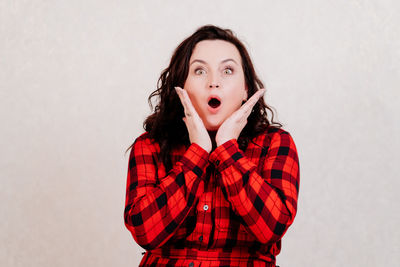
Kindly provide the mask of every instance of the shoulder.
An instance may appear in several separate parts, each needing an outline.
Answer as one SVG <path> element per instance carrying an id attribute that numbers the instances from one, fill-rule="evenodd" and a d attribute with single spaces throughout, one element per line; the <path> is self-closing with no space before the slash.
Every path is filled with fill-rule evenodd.
<path id="1" fill-rule="evenodd" d="M 149 142 L 150 140 L 150 136 L 148 132 L 144 132 L 138 136 L 135 140 L 134 142 L 136 143 L 137 142 Z"/>
<path id="2" fill-rule="evenodd" d="M 149 145 L 158 145 L 158 144 L 155 140 L 151 138 L 150 133 L 146 131 L 147 132 L 144 132 L 137 137 L 134 142 L 140 142 L 145 143 Z"/>
<path id="3" fill-rule="evenodd" d="M 144 132 L 138 136 L 134 141 L 132 145 L 132 150 L 131 152 L 135 150 L 142 150 L 140 151 L 146 150 L 153 153 L 159 151 L 159 147 L 158 143 L 153 140 L 148 132 Z"/>
<path id="4" fill-rule="evenodd" d="M 272 127 L 268 127 L 268 128 L 253 139 L 253 142 L 258 145 L 265 147 L 269 147 L 271 144 L 286 145 L 294 145 L 294 142 L 292 137 L 290 133 L 284 129 L 282 128 Z"/>

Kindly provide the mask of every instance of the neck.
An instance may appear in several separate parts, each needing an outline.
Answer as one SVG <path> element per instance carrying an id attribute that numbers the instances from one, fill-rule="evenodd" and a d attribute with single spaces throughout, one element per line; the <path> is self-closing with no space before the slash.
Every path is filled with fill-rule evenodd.
<path id="1" fill-rule="evenodd" d="M 208 131 L 212 144 L 212 149 L 213 151 L 216 147 L 216 143 L 215 139 L 217 131 Z"/>

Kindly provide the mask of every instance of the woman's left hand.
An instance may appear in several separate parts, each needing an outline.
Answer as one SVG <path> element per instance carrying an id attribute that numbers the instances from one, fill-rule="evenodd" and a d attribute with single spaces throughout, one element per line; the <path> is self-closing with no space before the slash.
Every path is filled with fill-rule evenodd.
<path id="1" fill-rule="evenodd" d="M 247 123 L 247 119 L 251 112 L 254 106 L 257 102 L 265 93 L 265 89 L 259 89 L 252 97 L 222 123 L 218 130 L 215 138 L 217 147 L 221 145 L 227 141 L 238 138 L 241 132 Z"/>

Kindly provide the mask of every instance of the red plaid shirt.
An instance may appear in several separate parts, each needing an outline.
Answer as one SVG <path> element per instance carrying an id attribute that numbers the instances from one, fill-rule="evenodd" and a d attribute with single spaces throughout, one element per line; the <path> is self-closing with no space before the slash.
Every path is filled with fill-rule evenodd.
<path id="1" fill-rule="evenodd" d="M 282 129 L 268 128 L 270 129 L 252 140 L 245 151 L 240 150 L 236 139 L 230 140 L 219 146 L 209 154 L 196 143 L 176 149 L 172 153 L 173 169 L 167 173 L 163 164 L 159 158 L 159 144 L 151 142 L 147 132 L 136 139 L 130 153 L 124 216 L 126 226 L 137 243 L 147 251 L 139 266 L 275 266 L 275 256 L 279 254 L 281 247 L 281 239 L 295 218 L 299 185 L 299 163 L 296 147 L 290 134 Z"/>

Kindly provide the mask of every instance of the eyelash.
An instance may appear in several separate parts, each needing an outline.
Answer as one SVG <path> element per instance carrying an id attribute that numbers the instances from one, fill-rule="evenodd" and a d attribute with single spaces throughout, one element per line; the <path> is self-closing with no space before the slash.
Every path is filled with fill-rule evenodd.
<path id="1" fill-rule="evenodd" d="M 231 70 L 232 73 L 229 74 L 233 74 L 234 70 L 232 67 L 227 66 L 224 70 L 228 69 Z M 204 70 L 201 68 L 196 68 L 194 71 L 195 74 L 197 74 L 197 71 L 200 70 Z"/>

